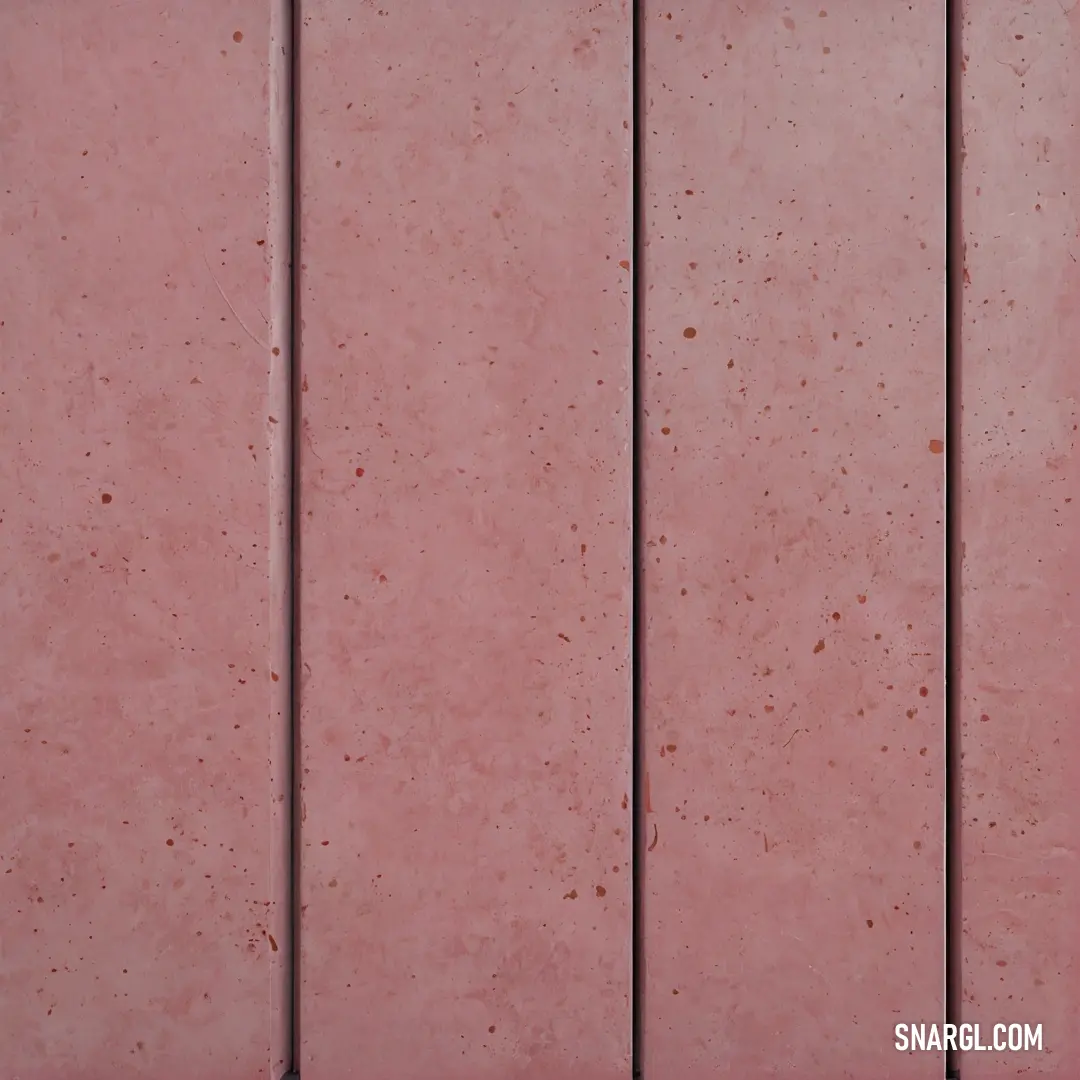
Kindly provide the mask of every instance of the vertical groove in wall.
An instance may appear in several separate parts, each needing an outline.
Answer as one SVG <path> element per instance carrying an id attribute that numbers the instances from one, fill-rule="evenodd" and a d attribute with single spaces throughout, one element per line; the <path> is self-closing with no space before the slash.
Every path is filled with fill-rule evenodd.
<path id="1" fill-rule="evenodd" d="M 632 1074 L 635 1080 L 643 1077 L 644 984 L 645 801 L 644 704 L 645 627 L 644 604 L 644 360 L 644 262 L 645 240 L 644 201 L 644 0 L 631 0 L 631 88 L 632 110 L 631 304 L 632 486 L 632 610 L 631 627 L 632 695 L 632 966 L 631 988 Z"/>
<path id="2" fill-rule="evenodd" d="M 290 683 L 290 786 L 291 980 L 291 1077 L 299 1077 L 301 1065 L 301 989 L 302 985 L 301 916 L 301 698 L 301 496 L 302 364 L 302 329 L 300 281 L 301 230 L 300 201 L 301 152 L 299 126 L 301 82 L 300 78 L 301 0 L 286 0 L 289 33 L 289 190 L 290 382 L 291 402 L 290 446 L 291 458 L 290 513 L 291 528 Z"/>
<path id="3" fill-rule="evenodd" d="M 945 993 L 946 1023 L 961 1023 L 962 991 L 961 825 L 962 821 L 961 760 L 961 595 L 962 549 L 960 526 L 962 299 L 965 249 L 961 208 L 963 141 L 961 118 L 962 70 L 962 0 L 946 0 L 946 467 L 945 521 L 946 525 L 946 620 L 945 669 L 946 685 L 945 726 L 946 733 L 945 956 Z M 946 1078 L 959 1078 L 959 1054 L 951 1049 L 946 1056 Z"/>
<path id="4" fill-rule="evenodd" d="M 296 751 L 297 724 L 295 663 L 296 645 L 296 438 L 298 427 L 296 407 L 296 331 L 294 274 L 295 250 L 295 202 L 294 77 L 295 59 L 294 0 L 271 0 L 269 233 L 271 306 L 270 409 L 276 420 L 270 452 L 271 551 L 269 556 L 272 602 L 275 608 L 271 620 L 276 728 L 271 749 L 276 813 L 275 826 L 280 840 L 275 859 L 274 895 L 281 912 L 275 923 L 282 939 L 278 941 L 273 993 L 275 1011 L 273 1058 L 276 1075 L 296 1069 L 298 955 L 296 857 Z"/>

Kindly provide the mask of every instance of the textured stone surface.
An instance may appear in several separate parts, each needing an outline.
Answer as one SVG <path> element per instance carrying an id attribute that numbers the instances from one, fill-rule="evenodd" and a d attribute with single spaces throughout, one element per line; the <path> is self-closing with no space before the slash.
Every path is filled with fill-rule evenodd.
<path id="1" fill-rule="evenodd" d="M 231 1080 L 281 1075 L 285 1027 L 280 1022 L 283 824 L 274 800 L 284 758 L 269 659 L 271 621 L 268 378 L 270 364 L 267 236 L 269 16 L 264 3 L 191 0 L 169 13 L 136 4 L 42 3 L 6 3 L 0 13 L 0 441 L 0 738 L 0 792 L 0 1072 L 24 1080 L 110 1076 Z"/>
<path id="2" fill-rule="evenodd" d="M 305 1080 L 358 1077 L 398 1080 L 616 1079 L 629 1075 L 630 606 L 629 17 L 624 5 L 429 3 L 376 7 L 315 0 L 305 4 L 302 51 L 302 608 L 303 857 L 302 1072 Z"/>
<path id="3" fill-rule="evenodd" d="M 1080 780 L 1080 745 L 1076 725 L 1080 614 L 1075 536 L 1080 480 L 1076 462 L 1080 272 L 1076 252 L 1080 206 L 1074 187 L 1078 165 L 1076 84 L 1080 74 L 1080 9 L 1054 0 L 1023 4 L 994 1 L 967 5 L 963 37 L 963 214 L 966 240 L 962 362 L 961 536 L 963 543 L 962 651 L 964 1021 L 979 1024 L 983 1043 L 991 1043 L 995 1023 L 1043 1024 L 1043 1053 L 968 1053 L 961 1064 L 964 1080 L 995 1080 L 1023 1071 L 1063 1078 L 1074 1075 L 1080 1043 L 1076 1020 L 1080 997 L 1080 871 L 1077 864 L 1078 813 L 1074 799 Z"/>
<path id="4" fill-rule="evenodd" d="M 646 34 L 647 350 L 645 400 L 647 853 L 645 1050 L 647 1077 L 680 1080 L 733 1076 L 938 1078 L 942 1064 L 936 1054 L 900 1055 L 892 1044 L 896 1022 L 941 1019 L 943 979 L 943 877 L 944 3 L 932 0 L 900 5 L 823 0 L 820 5 L 700 3 L 671 8 L 649 1 Z"/>

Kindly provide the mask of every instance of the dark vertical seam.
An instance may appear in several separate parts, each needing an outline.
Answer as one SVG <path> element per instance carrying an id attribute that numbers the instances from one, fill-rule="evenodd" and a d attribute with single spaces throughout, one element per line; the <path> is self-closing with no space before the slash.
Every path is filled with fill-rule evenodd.
<path id="1" fill-rule="evenodd" d="M 631 0 L 631 85 L 632 107 L 631 307 L 632 487 L 632 607 L 631 630 L 632 685 L 632 944 L 631 1005 L 632 1077 L 641 1080 L 644 1068 L 643 1053 L 645 992 L 645 931 L 644 908 L 645 876 L 645 697 L 644 674 L 646 651 L 644 603 L 644 366 L 645 362 L 644 273 L 645 230 L 644 213 L 644 38 L 645 0 Z"/>
<path id="2" fill-rule="evenodd" d="M 945 626 L 945 1022 L 957 1026 L 961 1023 L 963 984 L 962 962 L 961 853 L 962 806 L 961 769 L 962 748 L 961 727 L 961 640 L 962 634 L 961 601 L 962 547 L 960 522 L 961 504 L 961 437 L 962 415 L 961 376 L 963 294 L 965 265 L 965 247 L 961 207 L 963 144 L 961 96 L 963 89 L 962 0 L 946 0 L 945 180 L 946 190 L 946 337 L 945 583 L 946 587 Z M 959 1080 L 961 1055 L 955 1048 L 947 1048 L 945 1066 L 946 1080 Z"/>
<path id="3" fill-rule="evenodd" d="M 299 72 L 300 64 L 301 0 L 289 0 L 287 27 L 288 75 L 288 151 L 290 164 L 290 183 L 288 192 L 290 337 L 289 342 L 291 486 L 289 504 L 290 560 L 289 570 L 291 585 L 289 618 L 290 680 L 290 736 L 288 780 L 291 802 L 289 819 L 290 839 L 289 909 L 290 929 L 290 1071 L 283 1080 L 299 1080 L 301 1057 L 301 984 L 302 962 L 301 937 L 301 828 L 302 808 L 300 780 L 301 734 L 301 578 L 300 541 L 302 399 L 301 395 L 300 244 L 301 240 L 300 219 Z"/>

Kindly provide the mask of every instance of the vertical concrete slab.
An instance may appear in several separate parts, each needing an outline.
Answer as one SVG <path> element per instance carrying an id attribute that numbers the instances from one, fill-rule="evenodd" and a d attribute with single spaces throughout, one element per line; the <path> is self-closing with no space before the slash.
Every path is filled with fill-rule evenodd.
<path id="1" fill-rule="evenodd" d="M 1080 8 L 1051 0 L 1019 5 L 993 0 L 966 6 L 963 31 L 963 221 L 966 239 L 962 363 L 962 440 L 963 640 L 962 645 L 964 1021 L 979 1024 L 982 1043 L 995 1043 L 995 1023 L 1043 1024 L 1043 1052 L 968 1052 L 961 1063 L 964 1080 L 1014 1076 L 1019 1070 L 1055 1077 L 1073 1076 L 1080 1047 L 1076 1018 L 1080 1002 L 1080 870 L 1077 863 L 1078 815 L 1074 796 L 1080 780 L 1080 744 L 1075 723 L 1080 655 L 1080 580 L 1074 548 L 1080 477 L 1076 461 L 1080 271 L 1077 261 L 1080 199 L 1074 189 L 1080 156 L 1076 143 L 1080 81 Z"/>
<path id="2" fill-rule="evenodd" d="M 263 1 L 195 0 L 171 7 L 43 1 L 5 4 L 0 12 L 0 637 L 3 819 L 0 830 L 0 1071 L 23 1080 L 93 1077 L 231 1080 L 281 1075 L 284 1066 L 283 917 L 282 724 L 270 662 L 273 582 L 267 570 L 271 543 L 269 374 L 272 343 L 268 244 L 270 10 Z"/>
<path id="3" fill-rule="evenodd" d="M 629 16 L 625 3 L 587 8 L 561 0 L 502 5 L 479 1 L 375 5 L 315 0 L 305 4 L 301 43 L 302 385 L 302 1072 L 305 1080 L 547 1079 L 606 1080 L 628 1076 L 630 1044 L 630 698 Z"/>
<path id="4" fill-rule="evenodd" d="M 828 1078 L 840 1076 L 941 1077 L 939 1055 L 897 1053 L 892 1029 L 898 1022 L 940 1020 L 943 1006 L 943 874 L 944 4 L 937 0 L 891 5 L 829 0 L 811 6 L 718 1 L 673 7 L 649 0 L 646 32 L 646 202 L 645 543 L 647 821 L 645 1076 L 687 1080 L 718 1076 Z"/>

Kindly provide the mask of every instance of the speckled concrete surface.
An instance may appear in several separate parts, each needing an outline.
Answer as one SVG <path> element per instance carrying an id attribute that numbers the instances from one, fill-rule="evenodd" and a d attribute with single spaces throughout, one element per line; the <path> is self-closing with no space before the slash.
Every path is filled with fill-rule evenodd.
<path id="1" fill-rule="evenodd" d="M 270 660 L 271 622 L 269 467 L 268 110 L 269 22 L 266 5 L 245 0 L 190 0 L 169 14 L 140 4 L 42 3 L 6 3 L 0 13 L 0 607 L 0 732 L 0 1073 L 23 1080 L 91 1077 L 232 1080 L 280 1075 L 285 1051 L 279 1018 L 283 949 L 283 823 L 275 799 L 284 760 Z"/>
<path id="2" fill-rule="evenodd" d="M 823 0 L 820 4 L 648 3 L 646 84 L 647 346 L 645 401 L 646 764 L 649 781 L 645 943 L 647 963 L 644 1045 L 649 1078 L 701 1080 L 718 1076 L 937 1080 L 943 1067 L 937 1054 L 902 1055 L 892 1045 L 896 1022 L 941 1020 L 943 983 L 944 221 L 944 4 L 938 0 L 899 5 Z"/>
<path id="3" fill-rule="evenodd" d="M 965 237 L 961 534 L 963 545 L 962 646 L 964 1021 L 980 1023 L 985 1043 L 997 1023 L 1043 1024 L 1043 1052 L 964 1054 L 963 1080 L 998 1080 L 1025 1071 L 1041 1076 L 1072 1077 L 1080 1049 L 1080 946 L 1077 789 L 1080 784 L 1080 751 L 1076 723 L 1080 615 L 1075 533 L 1080 483 L 1076 451 L 1080 375 L 1075 350 L 1080 327 L 1078 243 L 1080 200 L 1074 189 L 1078 166 L 1076 84 L 1080 74 L 1080 8 L 1053 0 L 1021 4 L 994 1 L 967 5 L 964 32 L 964 142 L 963 193 Z"/>

